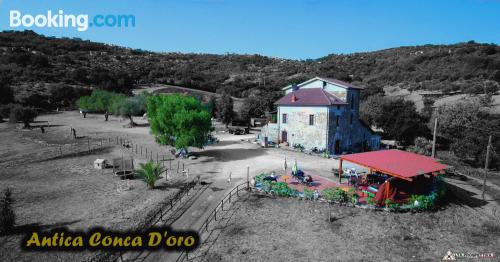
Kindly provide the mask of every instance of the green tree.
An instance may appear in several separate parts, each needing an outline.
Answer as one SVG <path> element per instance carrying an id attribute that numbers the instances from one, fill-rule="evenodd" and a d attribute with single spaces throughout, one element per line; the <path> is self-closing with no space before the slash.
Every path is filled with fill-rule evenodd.
<path id="1" fill-rule="evenodd" d="M 158 179 L 159 181 L 161 174 L 166 170 L 158 163 L 154 164 L 151 160 L 150 162 L 144 163 L 139 163 L 140 167 L 137 171 L 136 169 L 137 176 L 141 178 L 148 186 L 149 189 L 154 189 L 155 183 Z"/>
<path id="2" fill-rule="evenodd" d="M 389 100 L 385 97 L 380 95 L 375 95 L 367 98 L 363 101 L 361 102 L 360 107 L 360 118 L 364 121 L 370 125 L 376 125 L 376 121 L 382 118 L 384 113 L 383 110 L 383 105 Z"/>
<path id="3" fill-rule="evenodd" d="M 76 102 L 77 107 L 84 113 L 84 117 L 86 116 L 86 112 L 93 112 L 104 113 L 105 121 L 108 121 L 109 112 L 111 112 L 114 105 L 122 102 L 126 97 L 125 95 L 97 89 L 92 91 L 91 95 L 89 96 L 80 97 Z"/>
<path id="4" fill-rule="evenodd" d="M 130 122 L 129 125 L 132 127 L 137 125 L 133 120 L 133 116 L 139 115 L 144 113 L 147 109 L 147 94 L 141 94 L 136 96 L 130 97 L 117 97 L 113 98 L 113 102 L 111 108 L 111 112 L 116 115 L 120 115 L 129 118 Z"/>
<path id="5" fill-rule="evenodd" d="M 190 146 L 201 148 L 207 143 L 210 132 L 212 130 L 210 113 L 206 109 L 199 100 L 192 97 L 180 95 L 160 95 L 156 96 L 150 96 L 148 99 L 147 113 L 151 127 L 151 131 L 158 143 L 164 145 L 170 145 L 179 149 L 183 148 L 186 149 Z"/>
<path id="6" fill-rule="evenodd" d="M 478 121 L 484 117 L 484 115 L 481 111 L 480 104 L 477 100 L 468 100 L 444 105 L 439 107 L 433 112 L 432 116 L 427 125 L 431 129 L 433 128 L 435 119 L 436 117 L 438 120 L 438 124 L 437 135 L 446 139 L 453 141 L 460 138 L 464 135 L 463 130 L 468 127 L 477 126 Z"/>
<path id="7" fill-rule="evenodd" d="M 218 119 L 220 119 L 225 125 L 227 129 L 228 126 L 232 121 L 234 117 L 234 103 L 232 98 L 229 94 L 225 93 L 222 96 L 217 99 L 216 104 L 217 114 L 216 114 Z"/>
<path id="8" fill-rule="evenodd" d="M 82 113 L 84 118 L 86 118 L 86 116 L 87 112 L 92 111 L 94 106 L 90 97 L 88 96 L 82 96 L 84 97 L 80 97 L 75 103 L 77 107 Z"/>
<path id="9" fill-rule="evenodd" d="M 428 131 L 425 127 L 425 122 L 421 116 L 417 113 L 415 105 L 412 101 L 407 101 L 401 98 L 391 98 L 379 96 L 372 96 L 361 103 L 360 110 L 361 118 L 371 125 L 374 125 L 382 129 L 385 137 L 396 140 L 405 145 L 410 145 L 419 134 L 424 134 Z"/>
<path id="10" fill-rule="evenodd" d="M 475 166 L 483 166 L 485 161 L 486 149 L 489 135 L 494 134 L 500 125 L 500 121 L 494 118 L 491 118 L 487 112 L 482 111 L 480 103 L 476 100 L 469 100 L 445 105 L 438 108 L 434 113 L 432 118 L 427 125 L 432 126 L 436 117 L 438 120 L 438 127 L 437 132 L 438 136 L 444 138 L 449 141 L 450 149 L 458 158 Z M 492 154 L 491 158 L 490 167 L 499 166 L 500 162 L 497 155 Z M 500 148 L 500 138 L 493 136 L 493 144 L 494 148 Z"/>

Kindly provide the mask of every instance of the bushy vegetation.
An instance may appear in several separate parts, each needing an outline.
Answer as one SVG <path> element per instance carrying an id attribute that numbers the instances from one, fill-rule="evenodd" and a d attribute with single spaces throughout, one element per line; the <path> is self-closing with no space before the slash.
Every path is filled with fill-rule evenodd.
<path id="1" fill-rule="evenodd" d="M 105 121 L 107 121 L 109 113 L 111 113 L 129 118 L 131 127 L 135 125 L 132 116 L 142 115 L 147 110 L 147 99 L 148 95 L 145 93 L 135 96 L 129 97 L 123 94 L 105 91 L 103 90 L 93 90 L 90 96 L 84 96 L 79 98 L 76 102 L 76 106 L 83 112 L 85 117 L 87 112 L 104 113 Z"/>
<path id="2" fill-rule="evenodd" d="M 341 188 L 335 187 L 330 187 L 332 188 L 327 188 L 322 191 L 321 194 L 324 199 L 328 201 L 335 202 L 347 202 L 347 193 L 343 190 Z"/>
<path id="3" fill-rule="evenodd" d="M 425 119 L 417 113 L 416 108 L 413 102 L 405 100 L 401 98 L 392 98 L 376 95 L 368 98 L 360 104 L 360 115 L 361 119 L 370 125 L 383 129 L 383 136 L 387 139 L 394 139 L 403 144 L 404 145 L 411 145 L 416 137 L 423 134 L 428 134 L 429 130 L 425 126 Z"/>
<path id="4" fill-rule="evenodd" d="M 293 144 L 293 146 L 292 146 L 294 149 L 299 151 L 302 152 L 306 149 L 305 148 L 302 144 L 295 143 L 297 144 Z"/>
<path id="5" fill-rule="evenodd" d="M 29 128 L 32 121 L 38 116 L 38 112 L 36 109 L 29 107 L 25 107 L 21 105 L 17 104 L 11 104 L 4 105 L 0 105 L 0 121 L 4 118 L 9 118 L 9 122 L 12 123 L 23 122 L 23 128 Z"/>
<path id="6" fill-rule="evenodd" d="M 231 123 L 234 117 L 234 105 L 233 100 L 229 94 L 225 93 L 217 99 L 216 102 L 215 110 L 217 118 L 223 123 L 224 123 L 226 127 Z"/>
<path id="7" fill-rule="evenodd" d="M 298 192 L 295 190 L 289 187 L 287 183 L 283 182 L 278 182 L 265 180 L 263 179 L 271 174 L 265 173 L 261 173 L 254 178 L 256 185 L 260 186 L 261 190 L 265 192 L 274 194 L 283 197 L 294 197 L 298 196 Z"/>
<path id="8" fill-rule="evenodd" d="M 201 148 L 207 144 L 210 132 L 213 130 L 211 120 L 211 116 L 204 105 L 197 99 L 193 97 L 181 95 L 160 95 L 158 96 L 149 96 L 147 104 L 147 113 L 151 127 L 151 131 L 158 143 L 162 145 L 170 145 L 180 149 L 182 148 L 187 149 L 189 146 Z"/>
<path id="9" fill-rule="evenodd" d="M 161 174 L 165 171 L 161 164 L 150 161 L 151 162 L 143 163 L 139 163 L 140 167 L 136 172 L 137 176 L 143 180 L 148 186 L 149 189 L 154 189 L 155 183 L 156 181 L 160 179 Z"/>
<path id="10" fill-rule="evenodd" d="M 116 97 L 112 101 L 111 105 L 110 110 L 113 114 L 122 116 L 127 117 L 130 121 L 129 125 L 134 126 L 136 125 L 132 118 L 133 116 L 142 115 L 147 110 L 148 100 L 148 95 L 144 93 L 131 97 L 120 98 Z"/>
<path id="11" fill-rule="evenodd" d="M 12 206 L 13 202 L 11 189 L 7 188 L 3 193 L 3 195 L 1 199 L 0 200 L 0 235 L 6 234 L 10 233 L 13 229 L 15 224 L 15 214 Z"/>
<path id="12" fill-rule="evenodd" d="M 432 141 L 429 140 L 424 137 L 416 137 L 414 141 L 414 144 L 408 148 L 408 152 L 409 151 L 419 154 L 429 156 L 432 154 Z"/>
<path id="13" fill-rule="evenodd" d="M 444 140 L 455 155 L 464 161 L 476 166 L 483 166 L 485 160 L 486 148 L 488 141 L 488 137 L 498 130 L 500 123 L 500 119 L 494 118 L 482 109 L 478 101 L 470 100 L 472 101 L 462 101 L 457 103 L 440 106 L 433 114 L 428 124 L 431 127 L 434 123 L 434 118 L 438 119 L 438 130 L 437 135 Z M 497 155 L 492 154 L 490 167 L 500 167 L 500 160 Z M 494 148 L 500 148 L 500 137 L 494 135 L 492 143 Z"/>
<path id="14" fill-rule="evenodd" d="M 303 195 L 304 199 L 311 200 L 315 200 L 315 194 L 314 190 L 311 190 L 307 188 L 304 188 L 303 193 Z"/>
<path id="15" fill-rule="evenodd" d="M 247 116 L 261 116 L 264 111 L 272 110 L 274 101 L 282 95 L 281 88 L 292 83 L 298 83 L 315 76 L 334 77 L 364 87 L 363 97 L 383 93 L 382 87 L 398 84 L 412 90 L 427 90 L 460 91 L 471 93 L 484 93 L 483 83 L 489 82 L 488 89 L 497 90 L 500 79 L 500 48 L 495 45 L 470 42 L 451 45 L 430 45 L 394 48 L 373 52 L 338 55 L 329 55 L 322 58 L 301 61 L 273 58 L 256 55 L 237 55 L 233 54 L 221 55 L 166 53 L 155 53 L 90 42 L 77 39 L 45 37 L 30 31 L 18 32 L 6 31 L 0 33 L 0 47 L 6 48 L 0 51 L 0 74 L 10 81 L 14 94 L 18 92 L 19 84 L 36 82 L 57 83 L 80 86 L 91 86 L 106 90 L 128 94 L 134 85 L 153 83 L 173 84 L 212 92 L 225 93 L 237 97 L 248 97 L 250 107 L 245 107 Z M 48 101 L 49 96 L 43 96 L 44 101 Z"/>

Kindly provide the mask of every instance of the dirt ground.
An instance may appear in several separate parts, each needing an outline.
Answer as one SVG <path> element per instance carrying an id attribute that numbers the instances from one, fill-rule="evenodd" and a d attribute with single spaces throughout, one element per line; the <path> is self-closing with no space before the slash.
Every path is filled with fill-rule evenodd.
<path id="1" fill-rule="evenodd" d="M 450 203 L 441 210 L 429 213 L 393 213 L 348 207 L 332 206 L 333 222 L 328 222 L 328 203 L 305 201 L 288 198 L 281 198 L 259 194 L 253 194 L 243 202 L 208 253 L 205 260 L 212 261 L 440 261 L 449 249 L 453 252 L 496 252 L 497 258 L 500 251 L 500 223 L 472 207 L 458 203 Z"/>
<path id="2" fill-rule="evenodd" d="M 124 128 L 128 121 L 111 116 L 108 122 L 104 122 L 104 116 L 91 114 L 84 119 L 78 112 L 63 112 L 39 116 L 33 126 L 46 125 L 45 134 L 38 128 L 27 130 L 17 129 L 7 123 L 0 123 L 0 191 L 7 187 L 13 189 L 14 207 L 17 216 L 16 233 L 0 239 L 0 261 L 62 261 L 87 259 L 94 254 L 66 253 L 29 253 L 20 251 L 19 244 L 24 232 L 31 229 L 50 229 L 63 226 L 73 229 L 82 230 L 97 226 L 118 229 L 130 229 L 142 222 L 147 215 L 178 191 L 179 183 L 187 181 L 197 176 L 210 183 L 210 188 L 203 193 L 174 224 L 183 229 L 197 228 L 227 192 L 247 179 L 247 167 L 250 167 L 250 178 L 263 172 L 283 172 L 283 164 L 286 158 L 289 168 L 296 159 L 299 167 L 306 172 L 335 180 L 331 168 L 337 168 L 338 161 L 281 149 L 267 149 L 250 142 L 256 134 L 237 136 L 226 133 L 218 126 L 216 135 L 221 142 L 202 149 L 190 149 L 200 155 L 197 160 L 173 159 L 170 181 L 158 181 L 156 190 L 148 190 L 142 181 L 130 179 L 131 190 L 117 192 L 117 188 L 124 183 L 108 169 L 104 171 L 93 169 L 92 162 L 98 158 L 133 157 L 136 164 L 147 161 L 146 157 L 123 148 L 114 142 L 117 137 L 124 138 L 156 155 L 172 158 L 169 147 L 159 146 L 150 134 L 145 120 L 139 117 L 134 120 L 141 125 L 133 128 Z M 455 204 L 444 210 L 430 214 L 392 214 L 354 209 L 339 209 L 339 219 L 332 223 L 326 223 L 326 208 L 318 203 L 304 203 L 289 199 L 271 200 L 267 198 L 248 199 L 232 225 L 238 233 L 232 234 L 225 232 L 210 255 L 213 261 L 221 257 L 227 261 L 241 257 L 245 260 L 298 260 L 321 260 L 334 253 L 347 260 L 358 260 L 364 258 L 364 251 L 377 258 L 385 258 L 383 254 L 375 255 L 380 250 L 390 249 L 395 258 L 401 258 L 406 254 L 395 246 L 401 242 L 421 257 L 437 258 L 449 248 L 441 244 L 442 250 L 434 246 L 433 242 L 453 243 L 456 239 L 458 244 L 449 246 L 459 251 L 471 247 L 485 252 L 494 244 L 498 245 L 498 229 L 469 207 Z M 103 150 L 77 156 L 66 154 L 57 158 L 59 150 L 83 149 L 90 145 L 98 148 L 104 140 Z M 178 164 L 189 170 L 190 177 L 186 178 L 174 171 Z M 149 261 L 172 259 L 166 255 L 156 253 Z M 76 129 L 78 140 L 71 139 L 70 126 Z M 427 229 L 429 240 L 418 234 L 421 229 Z M 389 244 L 381 244 L 384 237 L 389 239 Z M 493 233 L 487 234 L 480 230 L 486 228 Z M 458 237 L 463 233 L 469 233 L 468 237 Z M 490 236 L 497 236 L 496 243 Z M 453 221 L 454 213 L 459 214 Z M 457 228 L 457 233 L 449 233 Z M 404 242 L 398 234 L 403 234 Z M 331 245 L 340 247 L 330 249 Z"/>
<path id="3" fill-rule="evenodd" d="M 118 192 L 117 188 L 123 186 L 123 182 L 108 169 L 104 171 L 93 169 L 92 162 L 98 158 L 133 157 L 136 165 L 147 160 L 113 143 L 118 135 L 153 152 L 154 158 L 157 153 L 171 159 L 170 148 L 157 145 L 146 126 L 131 128 L 123 128 L 129 122 L 113 116 L 106 123 L 103 116 L 90 114 L 85 119 L 77 112 L 65 112 L 39 116 L 32 130 L 22 130 L 6 123 L 0 123 L 0 191 L 8 187 L 12 189 L 16 216 L 16 234 L 1 238 L 0 249 L 0 260 L 27 260 L 32 261 L 53 260 L 80 260 L 86 258 L 80 254 L 28 253 L 19 251 L 19 242 L 26 230 L 35 229 L 50 229 L 63 226 L 76 230 L 82 230 L 97 226 L 118 229 L 129 229 L 140 223 L 147 214 L 177 191 L 176 184 L 189 179 L 173 172 L 170 182 L 158 181 L 156 190 L 147 190 L 145 184 L 138 180 L 129 180 L 131 190 Z M 238 136 L 220 132 L 217 135 L 221 142 L 203 149 L 191 149 L 198 152 L 199 156 L 197 160 L 174 160 L 172 164 L 174 170 L 178 164 L 190 170 L 191 178 L 200 174 L 201 179 L 213 183 L 215 188 L 230 190 L 238 183 L 246 181 L 247 166 L 250 166 L 250 177 L 265 171 L 281 172 L 284 159 L 298 159 L 299 165 L 305 169 L 314 172 L 329 175 L 334 163 L 324 159 L 323 164 L 318 164 L 318 158 L 293 152 L 265 149 L 246 140 L 251 139 L 256 135 Z M 87 143 L 98 147 L 104 141 L 104 150 L 80 156 L 64 155 L 58 158 L 60 147 L 66 152 L 76 147 L 71 145 L 78 144 L 78 149 L 86 149 Z M 199 210 L 207 209 L 210 205 L 219 201 L 223 194 L 219 196 L 214 188 L 214 194 L 198 201 Z M 71 139 L 70 127 L 76 128 L 78 140 Z M 193 219 L 201 220 L 199 213 L 192 213 Z M 136 123 L 143 124 L 147 121 L 135 117 Z M 37 127 L 41 125 L 45 125 L 45 134 Z M 111 141 L 109 148 L 106 141 Z"/>

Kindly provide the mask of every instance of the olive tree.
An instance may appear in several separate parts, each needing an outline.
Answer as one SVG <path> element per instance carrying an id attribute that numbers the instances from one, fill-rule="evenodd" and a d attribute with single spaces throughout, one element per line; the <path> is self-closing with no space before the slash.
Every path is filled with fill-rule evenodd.
<path id="1" fill-rule="evenodd" d="M 111 107 L 111 112 L 116 115 L 120 115 L 129 118 L 130 122 L 129 125 L 132 127 L 137 125 L 133 120 L 133 116 L 142 114 L 146 111 L 147 107 L 147 94 L 141 94 L 141 95 L 130 97 L 114 97 Z"/>

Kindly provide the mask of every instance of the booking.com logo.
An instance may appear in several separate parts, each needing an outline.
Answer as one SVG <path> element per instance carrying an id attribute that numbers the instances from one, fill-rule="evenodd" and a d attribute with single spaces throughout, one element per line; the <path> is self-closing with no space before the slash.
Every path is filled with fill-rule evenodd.
<path id="1" fill-rule="evenodd" d="M 89 20 L 89 14 L 80 14 L 76 15 L 72 14 L 65 14 L 63 10 L 58 10 L 58 12 L 54 13 L 49 9 L 46 14 L 39 14 L 35 15 L 27 14 L 23 14 L 17 10 L 10 10 L 10 27 L 14 28 L 22 26 L 28 28 L 35 26 L 41 28 L 47 27 L 48 28 L 75 28 L 79 31 L 87 31 L 89 27 L 135 27 L 135 15 L 105 15 L 99 14 L 94 16 Z"/>

